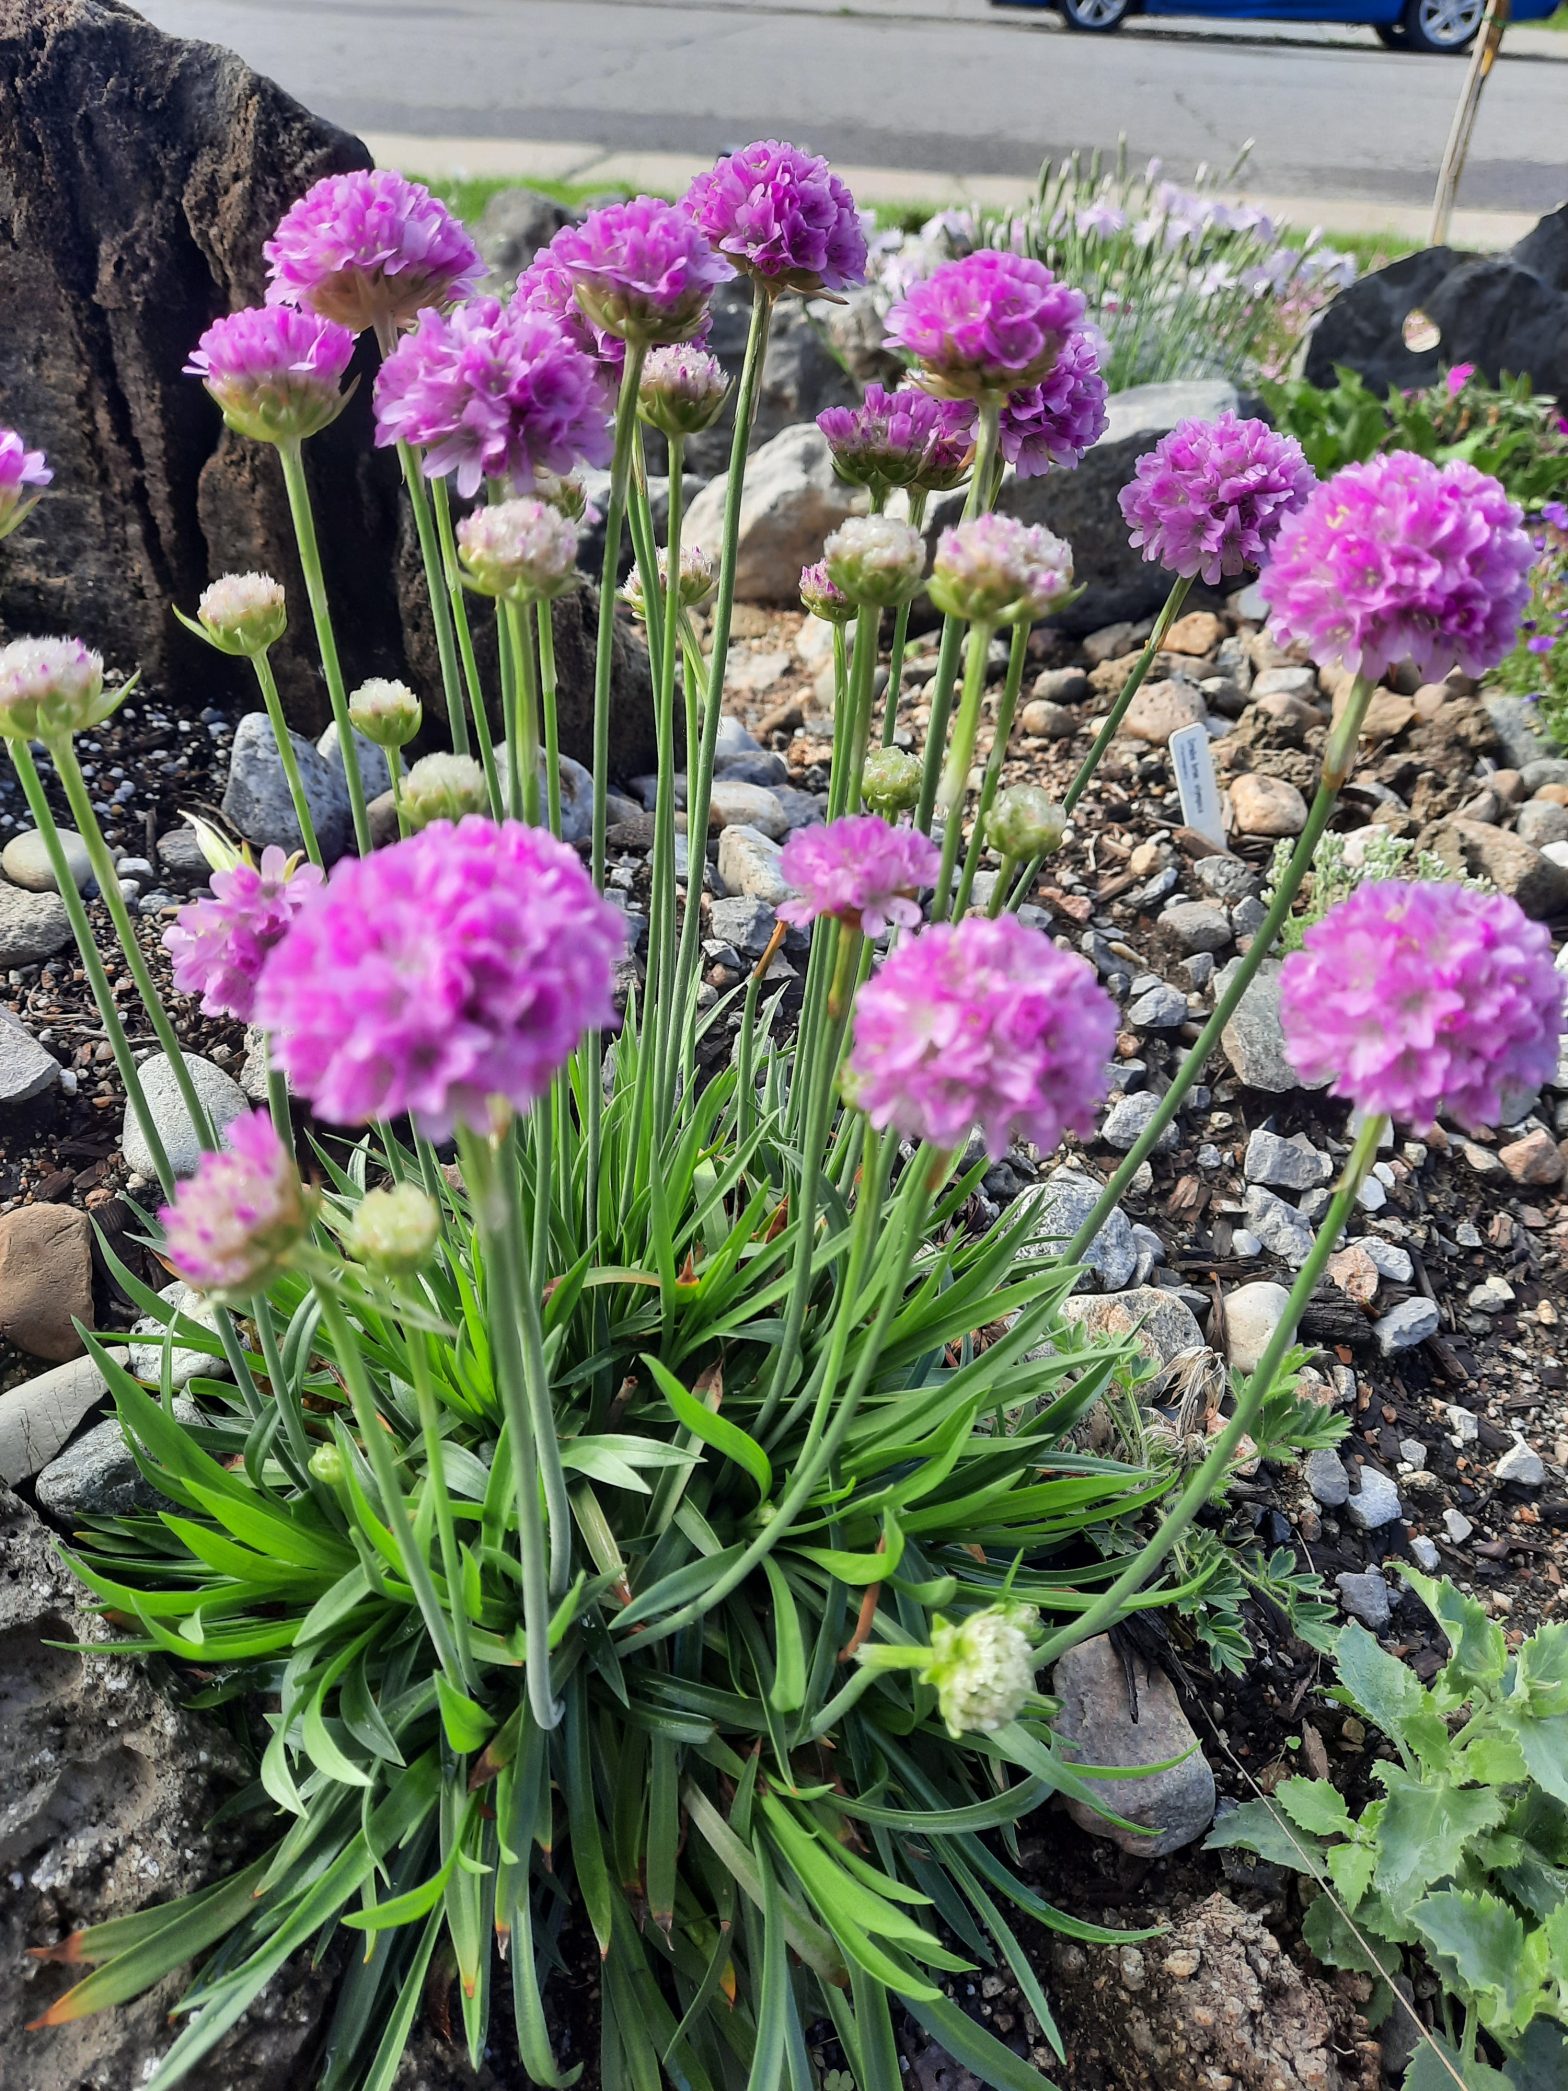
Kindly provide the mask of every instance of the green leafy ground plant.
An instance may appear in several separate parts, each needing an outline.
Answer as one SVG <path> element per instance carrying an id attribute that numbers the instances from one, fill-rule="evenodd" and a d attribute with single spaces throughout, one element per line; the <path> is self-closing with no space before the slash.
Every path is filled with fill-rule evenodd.
<path id="1" fill-rule="evenodd" d="M 1209 1847 L 1240 1847 L 1313 1878 L 1320 1890 L 1307 1911 L 1305 1937 L 1322 1960 L 1375 1978 L 1374 2021 L 1395 2007 L 1391 1979 L 1413 1962 L 1429 1965 L 1442 1985 L 1439 2039 L 1419 2046 L 1405 2078 L 1406 2091 L 1459 2082 L 1470 2091 L 1538 2091 L 1568 2079 L 1568 1624 L 1544 1624 L 1510 1655 L 1500 1626 L 1455 1586 L 1401 1566 L 1406 1579 L 1440 1626 L 1451 1652 L 1429 1688 L 1358 1625 L 1338 1636 L 1336 1697 L 1387 1736 L 1395 1754 L 1372 1767 L 1381 1794 L 1355 1814 L 1328 1781 L 1297 1777 L 1226 1815 L 1209 1836 Z"/>

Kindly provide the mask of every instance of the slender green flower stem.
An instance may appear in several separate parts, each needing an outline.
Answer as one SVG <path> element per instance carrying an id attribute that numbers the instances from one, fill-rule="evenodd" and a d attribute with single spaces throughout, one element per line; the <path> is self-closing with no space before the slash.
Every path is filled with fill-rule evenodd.
<path id="1" fill-rule="evenodd" d="M 915 825 L 928 835 L 933 822 L 956 680 L 963 629 L 962 621 L 950 615 L 944 617 L 926 745 L 920 797 L 916 808 Z M 979 434 L 963 516 L 966 522 L 988 504 L 999 437 L 1000 402 L 993 400 L 980 403 Z"/>
<path id="2" fill-rule="evenodd" d="M 276 682 L 267 654 L 264 650 L 251 657 L 307 856 L 317 867 L 324 868 L 324 860 L 314 826 L 311 810 Z"/>
<path id="3" fill-rule="evenodd" d="M 285 1149 L 292 1152 L 293 1142 L 293 1131 L 287 1083 L 283 1073 L 273 1064 L 266 1035 L 262 1034 L 262 1051 L 266 1060 L 266 1083 L 270 1115 L 276 1132 Z"/>
<path id="4" fill-rule="evenodd" d="M 1009 900 L 1010 889 L 1017 875 L 1020 859 L 1015 855 L 1004 855 L 1001 860 L 995 884 L 985 911 L 988 918 L 996 920 Z M 1015 894 L 1011 902 L 1014 906 L 1021 904 Z M 1028 883 L 1032 887 L 1033 879 L 1031 875 Z"/>
<path id="5" fill-rule="evenodd" d="M 562 830 L 562 806 L 557 698 L 558 682 L 553 626 L 554 603 L 547 598 L 539 603 L 536 622 L 539 663 L 539 688 L 545 750 L 548 822 L 551 833 L 559 838 Z"/>
<path id="6" fill-rule="evenodd" d="M 595 885 L 602 891 L 604 885 L 614 639 L 619 561 L 637 428 L 636 403 L 646 348 L 640 343 L 628 342 L 617 409 L 601 576 L 594 687 L 593 808 L 591 867 Z M 656 571 L 651 586 L 657 587 Z"/>
<path id="7" fill-rule="evenodd" d="M 1081 1614 L 1049 1636 L 1038 1652 L 1041 1663 L 1054 1661 L 1073 1646 L 1117 1623 L 1222 1484 L 1243 1439 L 1252 1431 L 1264 1401 L 1295 1338 L 1296 1329 L 1353 1208 L 1356 1194 L 1376 1154 L 1387 1120 L 1377 1114 L 1363 1122 L 1311 1251 L 1295 1280 L 1283 1315 L 1238 1401 L 1233 1414 L 1153 1536 L 1121 1573 Z"/>
<path id="8" fill-rule="evenodd" d="M 1023 621 L 1013 627 L 1007 672 L 997 711 L 993 743 L 982 781 L 960 883 L 952 911 L 955 921 L 965 914 L 984 849 L 987 820 L 1000 786 L 1027 657 L 1029 627 Z M 1005 870 L 998 872 L 997 891 L 1006 886 Z"/>
<path id="9" fill-rule="evenodd" d="M 330 1284 L 315 1281 L 312 1286 L 321 1309 L 321 1320 L 333 1347 L 335 1362 L 346 1389 L 366 1458 L 374 1475 L 381 1506 L 436 1655 L 449 1682 L 461 1690 L 464 1682 L 445 1609 L 440 1603 L 425 1555 L 417 1540 L 397 1472 L 391 1444 L 364 1367 L 358 1338 Z"/>
<path id="10" fill-rule="evenodd" d="M 1201 1073 L 1242 998 L 1276 942 L 1312 862 L 1317 844 L 1334 811 L 1340 790 L 1351 769 L 1359 731 L 1371 693 L 1371 682 L 1363 675 L 1356 680 L 1341 717 L 1332 730 L 1323 760 L 1322 776 L 1305 825 L 1281 877 L 1264 920 L 1227 986 L 1145 1129 L 1111 1177 L 1095 1205 L 1062 1253 L 1063 1262 L 1079 1262 Z"/>
<path id="11" fill-rule="evenodd" d="M 887 688 L 880 744 L 884 747 L 891 747 L 896 739 L 903 667 L 911 605 L 905 601 L 896 611 L 891 637 Z M 912 528 L 920 530 L 923 526 L 928 497 L 925 488 L 912 488 L 908 497 L 908 522 Z"/>
<path id="12" fill-rule="evenodd" d="M 655 698 L 658 774 L 656 795 L 648 987 L 643 1006 L 653 1019 L 651 1035 L 645 1035 L 638 1070 L 638 1088 L 642 1088 L 645 1064 L 651 1063 L 660 1122 L 666 1122 L 674 1099 L 678 1037 L 676 882 L 675 683 L 680 640 L 679 576 L 684 518 L 683 440 L 676 435 L 668 438 L 669 514 L 667 530 L 668 593 L 663 596 Z M 640 1094 L 634 1114 L 634 1153 L 641 1134 L 642 1099 Z M 656 559 L 650 585 L 659 597 Z M 694 838 L 688 835 L 688 868 Z"/>
<path id="13" fill-rule="evenodd" d="M 550 1666 L 550 1579 L 535 1433 L 522 1334 L 514 1304 L 521 1302 L 525 1283 L 512 1222 L 512 1200 L 501 1179 L 495 1145 L 481 1136 L 459 1129 L 458 1140 L 463 1169 L 480 1228 L 485 1257 L 486 1293 L 494 1308 L 489 1317 L 496 1377 L 512 1468 L 514 1501 L 518 1519 L 525 1640 L 526 1679 L 530 1706 L 537 1724 L 546 1730 L 558 1725 L 564 1710 L 553 1689 Z"/>
<path id="14" fill-rule="evenodd" d="M 879 606 L 869 605 L 862 607 L 857 622 L 852 668 L 852 697 L 847 725 L 847 745 L 842 766 L 844 774 L 839 813 L 850 814 L 858 803 L 865 762 L 870 743 L 881 613 Z M 837 789 L 840 764 L 835 755 L 833 785 Z"/>
<path id="15" fill-rule="evenodd" d="M 388 750 L 388 762 L 394 811 L 400 839 L 406 838 L 409 832 L 407 813 L 403 792 L 403 770 L 401 749 Z"/>
<path id="16" fill-rule="evenodd" d="M 792 1062 L 793 1070 L 788 1101 L 788 1122 L 791 1133 L 798 1138 L 810 1101 L 809 1087 L 803 1071 L 814 1066 L 817 1030 L 825 1018 L 823 1007 L 834 945 L 829 937 L 812 937 Z M 851 684 L 853 671 L 846 624 L 837 621 L 832 626 L 834 682 L 835 753 L 830 779 L 830 817 L 834 817 L 832 792 L 836 787 L 841 764 L 838 756 L 839 726 L 852 709 Z M 838 810 L 853 812 L 852 804 Z"/>
<path id="17" fill-rule="evenodd" d="M 172 1197 L 176 1181 L 159 1128 L 151 1111 L 125 1028 L 97 947 L 91 925 L 27 742 L 17 737 L 7 743 L 33 820 L 42 837 L 59 894 L 65 907 L 92 995 L 132 1112 L 150 1154 L 165 1198 Z"/>
<path id="18" fill-rule="evenodd" d="M 431 497 L 440 546 L 445 584 L 482 768 L 485 774 L 493 811 L 499 817 L 503 802 L 495 760 L 493 738 L 473 640 L 445 480 L 439 478 L 431 483 Z"/>
<path id="19" fill-rule="evenodd" d="M 512 715 L 508 724 L 508 790 L 510 816 L 538 826 L 541 806 L 539 704 L 537 666 L 533 630 L 533 606 L 508 599 L 501 603 L 504 638 L 511 660 Z"/>
<path id="20" fill-rule="evenodd" d="M 197 1090 L 175 1030 L 139 944 L 126 902 L 120 891 L 113 860 L 104 837 L 71 741 L 66 737 L 49 748 L 74 819 L 86 847 L 94 875 L 129 970 L 154 1031 L 167 1058 L 183 1104 L 201 1145 L 211 1149 L 218 1144 L 207 1110 Z"/>
<path id="21" fill-rule="evenodd" d="M 456 1655 L 466 1689 L 472 1693 L 480 1680 L 469 1637 L 469 1623 L 462 1593 L 463 1565 L 445 1473 L 441 1410 L 430 1367 L 428 1335 L 420 1327 L 409 1326 L 404 1333 L 424 1449 L 427 1486 L 430 1492 L 448 1598 L 448 1613 Z M 417 1311 L 428 1312 L 428 1303 L 414 1282 L 406 1279 L 401 1288 L 405 1301 Z"/>
<path id="22" fill-rule="evenodd" d="M 300 443 L 294 440 L 277 445 L 300 559 L 344 768 L 358 853 L 368 855 L 371 845 L 365 794 L 331 617 Z"/>
<path id="23" fill-rule="evenodd" d="M 1087 787 L 1134 699 L 1181 608 L 1192 585 L 1191 577 L 1180 576 L 1175 580 L 1140 656 L 1097 734 L 1089 752 L 1072 782 L 1063 801 L 1066 812 L 1071 813 Z"/>
<path id="24" fill-rule="evenodd" d="M 276 1321 L 270 1299 L 262 1292 L 250 1304 L 250 1314 L 256 1328 L 272 1400 L 280 1416 L 287 1447 L 287 1465 L 294 1483 L 322 1503 L 327 1495 L 309 1471 L 312 1446 L 305 1426 L 297 1387 L 286 1372 L 278 1343 Z"/>
<path id="25" fill-rule="evenodd" d="M 652 512 L 641 419 L 635 429 L 631 485 L 627 515 L 633 543 L 633 555 L 642 579 L 650 661 L 656 675 L 663 651 L 666 598 L 656 585 L 658 570 L 657 537 Z"/>
<path id="26" fill-rule="evenodd" d="M 962 807 L 978 733 L 992 629 L 991 624 L 979 620 L 969 626 L 963 688 L 942 787 L 943 835 L 941 865 L 929 918 L 934 922 L 946 919 L 962 834 Z"/>
<path id="27" fill-rule="evenodd" d="M 397 450 L 411 509 L 424 572 L 439 665 L 446 714 L 453 752 L 466 756 L 470 751 L 467 720 L 459 674 L 450 578 L 417 452 L 408 443 L 399 441 Z"/>

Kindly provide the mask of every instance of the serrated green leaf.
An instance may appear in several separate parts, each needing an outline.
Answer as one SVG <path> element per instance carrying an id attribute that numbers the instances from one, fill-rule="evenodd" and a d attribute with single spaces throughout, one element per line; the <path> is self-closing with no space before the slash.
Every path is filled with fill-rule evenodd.
<path id="1" fill-rule="evenodd" d="M 1510 2091 L 1510 2079 L 1475 2059 L 1463 2061 L 1446 2042 L 1428 2037 L 1418 2043 L 1403 2081 L 1402 2091 Z"/>
<path id="2" fill-rule="evenodd" d="M 1397 1905 L 1443 1879 L 1458 1875 L 1471 1841 L 1500 1824 L 1507 1809 L 1501 1796 L 1492 1789 L 1423 1785 L 1407 1775 L 1390 1770 L 1384 1810 L 1377 1834 L 1378 1861 L 1374 1877 L 1379 1892 Z"/>
<path id="3" fill-rule="evenodd" d="M 1568 1803 L 1568 1715 L 1559 1715 L 1545 1720 L 1514 1712 L 1511 1706 L 1504 1706 L 1498 1716 L 1517 1742 L 1532 1778 L 1558 1801 Z"/>
<path id="4" fill-rule="evenodd" d="M 1376 1848 L 1370 1844 L 1344 1843 L 1332 1847 L 1326 1855 L 1327 1870 L 1336 1890 L 1349 1909 L 1353 1913 L 1371 1885 L 1377 1857 Z"/>
<path id="5" fill-rule="evenodd" d="M 1296 1825 L 1316 1836 L 1352 1835 L 1355 1825 L 1343 1798 L 1327 1781 L 1296 1777 L 1282 1782 L 1275 1790 L 1273 1798 Z"/>
<path id="6" fill-rule="evenodd" d="M 1429 1708 L 1430 1698 L 1412 1671 L 1381 1647 L 1373 1635 L 1357 1624 L 1342 1630 L 1335 1649 L 1340 1685 L 1336 1695 L 1346 1700 L 1364 1717 L 1392 1739 L 1401 1742 L 1408 1721 Z"/>
<path id="7" fill-rule="evenodd" d="M 1488 2029 L 1505 2037 L 1532 2018 L 1544 1967 L 1545 1941 L 1539 1932 L 1530 1935 L 1518 1914 L 1495 1895 L 1448 1888 L 1424 1897 L 1412 1910 L 1412 1922 L 1425 1944 L 1445 1970 L 1446 1978 L 1461 1996 L 1473 1996 Z"/>
<path id="8" fill-rule="evenodd" d="M 1545 1624 L 1529 1637 L 1518 1652 L 1513 1697 L 1524 1700 L 1527 1711 L 1533 1718 L 1546 1719 L 1568 1715 L 1568 1622 L 1557 1621 Z"/>
<path id="9" fill-rule="evenodd" d="M 1455 1679 L 1470 1687 L 1500 1682 L 1507 1659 L 1507 1648 L 1501 1629 L 1480 1603 L 1457 1589 L 1450 1581 L 1431 1578 L 1402 1562 L 1399 1570 L 1441 1626 L 1452 1651 L 1449 1667 Z"/>
<path id="10" fill-rule="evenodd" d="M 1241 1848 L 1252 1851 L 1266 1861 L 1296 1871 L 1313 1872 L 1322 1862 L 1322 1847 L 1312 1836 L 1291 1829 L 1265 1800 L 1244 1802 L 1217 1819 L 1205 1840 L 1205 1849 Z"/>

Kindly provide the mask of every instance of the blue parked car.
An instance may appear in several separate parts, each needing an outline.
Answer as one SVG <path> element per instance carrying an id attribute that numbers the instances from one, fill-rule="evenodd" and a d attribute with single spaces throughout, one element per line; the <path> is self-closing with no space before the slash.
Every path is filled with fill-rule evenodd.
<path id="1" fill-rule="evenodd" d="M 1391 49 L 1429 53 L 1460 54 L 1472 43 L 1484 16 L 1486 0 L 993 0 L 993 4 L 1055 6 L 1073 30 L 1103 34 L 1115 30 L 1133 13 L 1165 17 L 1194 16 L 1231 21 L 1261 20 L 1371 25 L 1382 42 Z M 1514 0 L 1510 19 L 1516 23 L 1543 20 L 1554 12 L 1559 0 Z"/>

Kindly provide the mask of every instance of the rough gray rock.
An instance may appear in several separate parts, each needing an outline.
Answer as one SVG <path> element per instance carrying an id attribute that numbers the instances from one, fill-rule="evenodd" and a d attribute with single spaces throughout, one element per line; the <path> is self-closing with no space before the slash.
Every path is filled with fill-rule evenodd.
<path id="1" fill-rule="evenodd" d="M 1397 1487 L 1391 1479 L 1375 1467 L 1363 1466 L 1358 1469 L 1359 1485 L 1349 1496 L 1345 1507 L 1350 1523 L 1360 1531 L 1372 1531 L 1397 1521 L 1403 1514 Z"/>
<path id="2" fill-rule="evenodd" d="M 168 1506 L 137 1466 L 117 1417 L 112 1415 L 75 1440 L 36 1477 L 36 1492 L 39 1505 L 47 1514 L 69 1528 L 88 1518 L 119 1516 Z M 174 1405 L 175 1419 L 187 1427 L 201 1423 L 201 1412 L 193 1401 L 178 1399 Z"/>
<path id="3" fill-rule="evenodd" d="M 1295 1268 L 1305 1262 L 1314 1238 L 1311 1226 L 1296 1208 L 1260 1184 L 1248 1186 L 1245 1202 L 1246 1224 L 1267 1250 Z"/>
<path id="4" fill-rule="evenodd" d="M 752 896 L 741 895 L 715 900 L 712 905 L 709 925 L 710 935 L 734 947 L 736 951 L 749 958 L 760 958 L 774 932 L 776 917 L 773 908 Z"/>
<path id="5" fill-rule="evenodd" d="M 471 229 L 474 241 L 493 275 L 483 288 L 498 296 L 508 295 L 520 273 L 574 214 L 555 199 L 531 187 L 519 186 L 499 190 L 487 200 L 484 210 Z"/>
<path id="6" fill-rule="evenodd" d="M 1174 1293 L 1159 1286 L 1143 1285 L 1123 1292 L 1094 1295 L 1077 1294 L 1062 1304 L 1063 1319 L 1092 1337 L 1130 1336 L 1156 1365 L 1165 1365 L 1184 1353 L 1204 1349 L 1204 1338 L 1191 1308 Z"/>
<path id="7" fill-rule="evenodd" d="M 1389 1356 L 1416 1346 L 1437 1334 L 1440 1324 L 1439 1311 L 1435 1303 L 1420 1296 L 1413 1296 L 1394 1307 L 1374 1323 L 1374 1333 L 1383 1356 Z"/>
<path id="8" fill-rule="evenodd" d="M 1109 398 L 1107 432 L 1076 470 L 1005 483 L 997 507 L 1032 523 L 1042 523 L 1073 545 L 1076 577 L 1086 592 L 1054 621 L 1069 633 L 1086 633 L 1120 620 L 1138 619 L 1159 609 L 1168 591 L 1168 578 L 1131 549 L 1115 496 L 1132 476 L 1135 461 L 1178 422 L 1188 418 L 1211 420 L 1238 403 L 1235 391 L 1225 380 L 1201 380 L 1134 387 Z M 957 521 L 963 506 L 962 493 L 934 502 L 928 536 Z"/>
<path id="9" fill-rule="evenodd" d="M 1129 1005 L 1126 1014 L 1128 1022 L 1137 1028 L 1159 1030 L 1177 1028 L 1188 1020 L 1187 996 L 1163 982 L 1141 995 Z"/>
<path id="10" fill-rule="evenodd" d="M 170 1163 L 177 1177 L 191 1174 L 198 1163 L 203 1149 L 180 1094 L 172 1064 L 166 1055 L 159 1052 L 139 1065 L 149 1110 L 164 1142 Z M 198 1096 L 211 1117 L 220 1143 L 226 1127 L 249 1108 L 244 1093 L 231 1077 L 209 1060 L 188 1053 L 184 1058 Z M 151 1177 L 157 1172 L 131 1106 L 127 1104 L 120 1141 L 130 1171 Z"/>
<path id="11" fill-rule="evenodd" d="M 1522 1437 L 1516 1435 L 1515 1440 L 1497 1460 L 1493 1471 L 1499 1481 L 1530 1489 L 1540 1488 L 1546 1477 L 1545 1465 L 1541 1458 Z"/>
<path id="12" fill-rule="evenodd" d="M 729 895 L 743 895 L 775 907 L 789 896 L 790 889 L 778 869 L 782 845 L 752 827 L 739 824 L 724 828 L 719 840 L 718 859 L 719 877 Z"/>
<path id="13" fill-rule="evenodd" d="M 32 1102 L 55 1088 L 59 1083 L 61 1070 L 58 1062 L 8 1010 L 0 1009 L 0 1110 Z"/>
<path id="14" fill-rule="evenodd" d="M 355 729 L 353 737 L 360 776 L 367 801 L 391 789 L 392 777 L 388 751 Z M 345 770 L 336 720 L 328 724 L 316 743 L 317 752 L 334 769 L 341 773 Z"/>
<path id="15" fill-rule="evenodd" d="M 1361 1572 L 1342 1572 L 1335 1578 L 1344 1610 L 1375 1633 L 1387 1628 L 1391 1618 L 1391 1607 L 1388 1586 L 1382 1574 L 1376 1568 Z"/>
<path id="16" fill-rule="evenodd" d="M 1258 1280 L 1245 1283 L 1227 1295 L 1224 1302 L 1226 1340 L 1231 1363 L 1238 1371 L 1251 1372 L 1260 1361 L 1283 1316 L 1289 1300 L 1288 1289 L 1274 1281 Z"/>
<path id="17" fill-rule="evenodd" d="M 1334 1509 L 1342 1507 L 1349 1497 L 1349 1481 L 1339 1454 L 1332 1449 L 1319 1447 L 1308 1454 L 1303 1467 L 1304 1479 L 1315 1501 L 1325 1508 Z"/>
<path id="18" fill-rule="evenodd" d="M 820 559 L 824 538 L 850 515 L 865 511 L 865 490 L 849 486 L 835 474 L 827 442 L 812 422 L 787 428 L 750 455 L 740 507 L 736 591 L 742 602 L 796 602 L 801 568 Z M 709 482 L 691 505 L 682 534 L 688 542 L 717 545 L 720 541 L 728 474 Z"/>
<path id="19" fill-rule="evenodd" d="M 54 1459 L 106 1392 L 103 1376 L 90 1356 L 72 1360 L 0 1394 L 0 1481 L 11 1486 L 26 1480 Z"/>
<path id="20" fill-rule="evenodd" d="M 129 1369 L 136 1378 L 161 1389 L 165 1348 L 170 1348 L 170 1384 L 174 1390 L 183 1389 L 197 1376 L 226 1379 L 232 1376 L 226 1358 L 209 1350 L 184 1347 L 172 1336 L 167 1321 L 149 1315 L 136 1320 L 131 1331 L 132 1341 L 129 1352 Z M 159 1296 L 174 1312 L 210 1334 L 216 1334 L 218 1308 L 178 1280 L 160 1290 Z"/>
<path id="21" fill-rule="evenodd" d="M 1332 1162 L 1317 1150 L 1303 1134 L 1285 1138 L 1259 1127 L 1250 1134 L 1244 1158 L 1244 1174 L 1248 1182 L 1299 1190 L 1310 1189 L 1326 1182 L 1332 1173 Z"/>
<path id="22" fill-rule="evenodd" d="M 291 851 L 300 849 L 304 842 L 272 728 L 264 712 L 250 712 L 241 719 L 235 733 L 222 809 L 242 836 L 259 848 L 273 844 Z M 323 754 L 308 740 L 292 732 L 290 736 L 312 820 L 325 859 L 333 861 L 351 845 L 353 833 L 347 782 L 342 763 Z"/>
<path id="23" fill-rule="evenodd" d="M 1062 1705 L 1053 1725 L 1058 1739 L 1073 1744 L 1076 1762 L 1109 1767 L 1137 1766 L 1182 1757 L 1181 1763 L 1139 1779 L 1104 1784 L 1105 1807 L 1141 1829 L 1137 1835 L 1108 1823 L 1085 1803 L 1069 1798 L 1066 1809 L 1081 1828 L 1141 1857 L 1156 1857 L 1192 1843 L 1206 1831 L 1213 1818 L 1216 1799 L 1214 1776 L 1197 1745 L 1198 1740 L 1167 1677 L 1134 1656 L 1127 1666 L 1109 1636 L 1100 1635 L 1071 1648 L 1055 1665 L 1050 1688 Z"/>
<path id="24" fill-rule="evenodd" d="M 1457 817 L 1440 822 L 1422 837 L 1422 846 L 1430 849 L 1455 871 L 1483 875 L 1502 891 L 1511 895 L 1528 916 L 1546 920 L 1568 907 L 1568 871 L 1518 835 L 1483 822 Z"/>
<path id="25" fill-rule="evenodd" d="M 1178 901 L 1167 908 L 1159 919 L 1159 925 L 1182 953 L 1216 952 L 1229 946 L 1233 940 L 1232 926 L 1221 909 L 1205 901 Z"/>
<path id="26" fill-rule="evenodd" d="M 64 902 L 54 892 L 32 892 L 10 883 L 0 883 L 0 972 L 42 962 L 70 943 L 72 933 Z"/>
<path id="27" fill-rule="evenodd" d="M 1305 1086 L 1286 1058 L 1279 1002 L 1279 961 L 1265 960 L 1222 1031 L 1221 1043 L 1235 1073 L 1249 1087 L 1277 1094 L 1287 1094 Z M 1226 990 L 1238 959 L 1219 971 L 1214 982 L 1217 997 Z"/>
<path id="28" fill-rule="evenodd" d="M 1121 1097 L 1111 1106 L 1100 1128 L 1099 1136 L 1106 1144 L 1123 1153 L 1130 1151 L 1147 1130 L 1159 1108 L 1162 1099 L 1151 1091 L 1141 1090 Z M 1156 1151 L 1167 1151 L 1176 1145 L 1178 1134 L 1174 1120 L 1162 1130 L 1155 1143 Z"/>
<path id="29" fill-rule="evenodd" d="M 1064 1165 L 1054 1170 L 1044 1183 L 1028 1187 L 1020 1196 L 1032 1208 L 1035 1242 L 1028 1254 L 1058 1255 L 1096 1205 L 1103 1187 L 1077 1169 Z M 1119 1206 L 1114 1207 L 1090 1245 L 1083 1260 L 1086 1272 L 1107 1292 L 1120 1292 L 1132 1282 L 1137 1266 L 1137 1250 L 1130 1223 Z"/>

